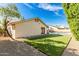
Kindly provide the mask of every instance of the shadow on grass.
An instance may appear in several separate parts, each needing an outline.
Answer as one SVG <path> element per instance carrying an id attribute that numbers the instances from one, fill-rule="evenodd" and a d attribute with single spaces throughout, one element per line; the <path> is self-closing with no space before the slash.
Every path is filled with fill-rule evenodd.
<path id="1" fill-rule="evenodd" d="M 52 40 L 48 39 L 44 40 L 44 42 L 52 42 L 60 44 L 66 44 L 66 43 L 59 41 Z"/>
<path id="2" fill-rule="evenodd" d="M 56 37 L 61 36 L 63 35 L 55 34 L 50 34 L 46 35 L 41 35 L 35 36 L 27 37 L 27 39 L 32 40 L 38 39 L 47 38 Z"/>
<path id="3" fill-rule="evenodd" d="M 62 44 L 66 44 L 66 43 L 59 41 L 52 40 L 48 39 L 43 39 L 45 40 L 37 41 L 33 41 L 31 42 L 38 43 L 42 43 L 40 44 L 45 43 L 55 43 Z M 29 41 L 30 41 L 30 40 L 29 39 Z"/>
<path id="4" fill-rule="evenodd" d="M 46 44 L 41 43 L 43 44 L 39 43 L 32 42 L 24 41 L 26 42 L 34 47 L 40 51 L 44 53 L 49 56 L 60 56 L 62 53 L 65 47 L 66 46 L 62 46 L 60 47 L 58 46 L 53 45 L 55 44 L 45 43 Z"/>
<path id="5" fill-rule="evenodd" d="M 41 35 L 41 36 L 29 37 L 27 38 L 28 40 L 24 41 L 30 45 L 31 45 L 47 55 L 49 55 L 49 56 L 60 56 L 63 53 L 63 51 L 65 49 L 67 43 L 64 43 L 63 41 L 59 40 L 56 41 L 56 39 L 58 39 L 58 38 L 52 38 L 52 37 L 58 37 L 63 35 L 57 35 L 57 34 L 56 35 L 55 34 L 53 35 L 52 34 L 49 34 L 49 35 Z M 39 40 L 37 40 L 38 38 Z M 60 38 L 59 39 L 60 39 Z M 62 38 L 63 39 L 63 38 Z M 54 39 L 55 39 L 55 40 Z M 60 44 L 60 45 L 59 45 Z"/>

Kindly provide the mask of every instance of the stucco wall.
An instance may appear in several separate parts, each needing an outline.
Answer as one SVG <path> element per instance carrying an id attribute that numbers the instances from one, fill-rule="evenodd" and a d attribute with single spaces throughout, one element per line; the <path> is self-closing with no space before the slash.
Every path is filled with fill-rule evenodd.
<path id="1" fill-rule="evenodd" d="M 41 33 L 41 26 L 42 26 L 44 25 L 39 22 L 29 21 L 26 22 L 22 23 L 20 23 L 15 25 L 15 36 L 18 37 L 24 37 L 36 35 L 40 35 Z M 44 33 L 47 33 L 47 30 L 45 30 L 46 32 Z"/>

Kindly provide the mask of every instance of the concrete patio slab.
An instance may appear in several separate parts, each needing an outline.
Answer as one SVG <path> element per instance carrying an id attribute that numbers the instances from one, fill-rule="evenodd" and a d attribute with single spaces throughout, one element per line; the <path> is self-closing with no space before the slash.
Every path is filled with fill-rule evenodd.
<path id="1" fill-rule="evenodd" d="M 71 39 L 70 43 L 69 44 L 65 50 L 64 51 L 62 55 L 63 56 L 79 56 L 79 41 L 75 40 L 76 39 Z"/>

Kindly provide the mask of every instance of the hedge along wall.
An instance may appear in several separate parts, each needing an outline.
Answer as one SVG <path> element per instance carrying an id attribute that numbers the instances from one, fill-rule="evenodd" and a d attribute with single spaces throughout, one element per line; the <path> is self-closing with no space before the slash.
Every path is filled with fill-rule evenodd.
<path id="1" fill-rule="evenodd" d="M 71 31 L 74 36 L 78 41 L 79 39 L 79 3 L 66 3 L 62 4 L 62 5 L 64 9 L 65 14 L 67 18 L 67 21 L 69 25 Z"/>

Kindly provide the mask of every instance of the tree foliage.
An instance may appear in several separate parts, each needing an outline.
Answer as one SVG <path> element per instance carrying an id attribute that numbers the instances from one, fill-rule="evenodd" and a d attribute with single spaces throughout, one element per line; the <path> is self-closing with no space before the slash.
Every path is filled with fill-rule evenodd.
<path id="1" fill-rule="evenodd" d="M 62 5 L 64 9 L 65 13 L 65 14 L 67 18 L 68 23 L 71 30 L 71 31 L 76 39 L 79 40 L 79 3 L 66 3 L 62 4 Z"/>
<path id="2" fill-rule="evenodd" d="M 10 38 L 14 39 L 9 32 L 7 28 L 9 22 L 8 21 L 9 16 L 11 19 L 12 17 L 21 18 L 21 16 L 18 11 L 18 9 L 17 9 L 15 4 L 8 4 L 8 6 L 4 7 L 0 7 L 0 16 L 4 17 L 3 18 L 3 23 L 2 24 L 3 26 L 5 31 L 6 31 Z"/>

